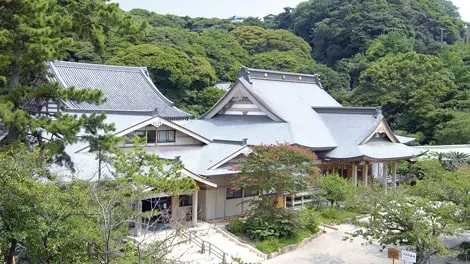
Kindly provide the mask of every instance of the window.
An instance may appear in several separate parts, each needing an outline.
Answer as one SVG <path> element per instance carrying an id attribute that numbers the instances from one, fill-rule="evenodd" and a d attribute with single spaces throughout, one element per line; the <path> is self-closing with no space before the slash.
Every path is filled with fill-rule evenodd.
<path id="1" fill-rule="evenodd" d="M 180 195 L 179 198 L 179 204 L 181 207 L 186 206 L 191 206 L 192 204 L 192 195 Z"/>
<path id="2" fill-rule="evenodd" d="M 175 130 L 158 130 L 158 143 L 162 143 L 175 142 Z"/>
<path id="3" fill-rule="evenodd" d="M 138 136 L 143 138 L 146 137 L 147 139 L 146 143 L 149 144 L 155 144 L 156 142 L 156 131 L 154 130 L 146 130 L 140 129 L 142 130 L 137 130 L 126 135 L 127 139 L 126 140 L 126 144 L 133 144 L 133 138 L 134 136 Z"/>
<path id="4" fill-rule="evenodd" d="M 232 188 L 227 188 L 226 191 L 226 199 L 232 199 L 241 198 L 242 196 L 242 190 L 240 190 L 242 189 L 236 190 Z"/>
<path id="5" fill-rule="evenodd" d="M 127 139 L 126 140 L 126 144 L 133 144 L 133 139 L 135 136 L 144 137 L 145 137 L 146 133 L 146 131 L 144 130 L 137 130 L 135 131 L 130 133 L 126 135 Z"/>
<path id="6" fill-rule="evenodd" d="M 147 143 L 150 144 L 155 144 L 156 142 L 157 137 L 156 134 L 156 130 L 147 130 Z"/>
<path id="7" fill-rule="evenodd" d="M 244 197 L 258 196 L 259 195 L 259 191 L 255 189 L 251 188 L 247 189 L 244 189 L 243 191 Z"/>

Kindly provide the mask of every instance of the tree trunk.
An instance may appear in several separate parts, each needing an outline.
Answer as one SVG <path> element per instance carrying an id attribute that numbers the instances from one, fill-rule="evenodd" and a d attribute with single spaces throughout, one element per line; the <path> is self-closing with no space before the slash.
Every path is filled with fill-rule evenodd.
<path id="1" fill-rule="evenodd" d="M 19 80 L 21 69 L 20 70 L 20 65 L 15 61 L 13 61 L 11 66 L 10 68 L 10 72 L 8 80 L 8 84 L 9 92 L 10 94 L 12 90 L 17 88 L 19 84 Z"/>
<path id="2" fill-rule="evenodd" d="M 110 247 L 111 249 L 110 242 L 110 230 L 106 230 L 105 233 L 105 251 L 106 249 L 105 256 L 105 263 L 108 264 L 110 263 Z"/>
<path id="3" fill-rule="evenodd" d="M 16 250 L 17 242 L 17 240 L 16 239 L 12 239 L 10 242 L 10 247 L 8 251 L 6 262 L 8 264 L 13 264 L 15 263 L 14 259 Z"/>

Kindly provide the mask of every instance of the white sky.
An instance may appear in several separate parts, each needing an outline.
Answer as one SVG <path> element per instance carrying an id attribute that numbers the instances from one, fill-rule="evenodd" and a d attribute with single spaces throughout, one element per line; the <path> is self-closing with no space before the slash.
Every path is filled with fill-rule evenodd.
<path id="1" fill-rule="evenodd" d="M 249 16 L 262 17 L 271 13 L 276 14 L 282 12 L 284 7 L 294 7 L 303 0 L 112 0 L 120 3 L 121 9 L 128 10 L 135 8 L 141 8 L 151 10 L 161 14 L 172 14 L 184 16 L 187 15 L 193 17 L 214 17 L 227 18 L 234 15 L 241 16 Z M 451 0 L 459 9 L 463 20 L 470 22 L 470 0 Z"/>

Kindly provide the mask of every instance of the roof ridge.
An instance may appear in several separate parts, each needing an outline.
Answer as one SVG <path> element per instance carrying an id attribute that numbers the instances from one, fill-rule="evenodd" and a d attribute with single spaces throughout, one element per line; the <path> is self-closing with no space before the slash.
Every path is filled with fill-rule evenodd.
<path id="1" fill-rule="evenodd" d="M 247 144 L 247 138 L 240 140 L 221 139 L 214 139 L 216 138 L 212 139 L 212 143 L 216 143 L 229 144 L 235 145 L 246 146 Z"/>
<path id="2" fill-rule="evenodd" d="M 334 106 L 336 107 L 330 106 L 312 106 L 312 109 L 318 113 L 331 114 L 362 114 L 373 115 L 377 117 L 382 114 L 381 111 L 381 107 L 361 107 L 339 106 Z"/>
<path id="3" fill-rule="evenodd" d="M 242 66 L 242 71 L 244 68 L 247 70 L 251 72 L 261 72 L 266 73 L 281 74 L 285 74 L 299 76 L 311 77 L 315 77 L 319 75 L 317 74 L 308 74 L 291 72 L 283 71 L 271 70 L 255 68 L 243 67 Z"/>
<path id="4" fill-rule="evenodd" d="M 266 80 L 273 81 L 295 82 L 300 83 L 308 83 L 315 84 L 319 86 L 319 88 L 323 89 L 321 83 L 319 74 L 309 74 L 290 72 L 278 71 L 262 69 L 250 68 L 244 66 L 239 70 L 238 76 L 245 79 L 252 84 L 252 79 Z"/>
<path id="5" fill-rule="evenodd" d="M 97 69 L 118 70 L 123 71 L 130 70 L 133 72 L 138 72 L 142 70 L 147 70 L 147 67 L 141 66 L 132 66 L 114 65 L 102 64 L 86 63 L 76 62 L 64 61 L 54 60 L 56 61 L 51 61 L 51 64 L 55 66 L 67 67 L 80 68 L 88 68 Z"/>

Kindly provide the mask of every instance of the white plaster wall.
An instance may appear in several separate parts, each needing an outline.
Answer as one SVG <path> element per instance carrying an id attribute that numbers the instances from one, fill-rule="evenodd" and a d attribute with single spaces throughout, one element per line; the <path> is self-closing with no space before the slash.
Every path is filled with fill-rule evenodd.
<path id="1" fill-rule="evenodd" d="M 206 219 L 215 219 L 216 217 L 216 189 L 211 189 L 206 191 L 206 201 L 205 205 L 206 205 L 205 215 Z"/>
<path id="2" fill-rule="evenodd" d="M 205 200 L 204 204 L 206 208 L 205 207 L 204 213 L 205 219 L 209 220 L 213 219 L 222 218 L 246 214 L 250 208 L 250 201 L 258 197 L 253 196 L 244 198 L 226 199 L 226 188 L 232 187 L 231 180 L 232 176 L 228 175 L 229 176 L 215 176 L 210 178 L 210 180 L 218 185 L 218 189 L 209 189 L 204 192 Z"/>
<path id="3" fill-rule="evenodd" d="M 225 217 L 240 215 L 243 213 L 243 199 L 241 198 L 238 198 L 234 199 L 229 199 L 225 201 Z"/>
<path id="4" fill-rule="evenodd" d="M 198 193 L 198 216 L 202 219 L 207 219 L 206 216 L 206 208 L 207 210 L 206 202 L 206 198 L 207 190 L 199 190 Z"/>
<path id="5" fill-rule="evenodd" d="M 215 218 L 221 218 L 225 217 L 225 201 L 226 195 L 225 188 L 221 187 L 220 187 L 216 189 L 216 199 L 215 214 Z"/>

